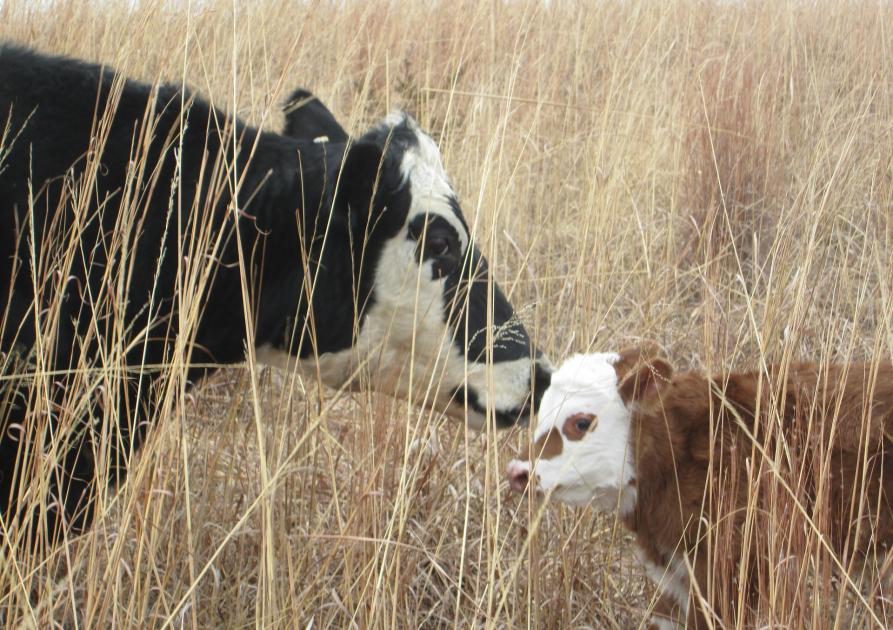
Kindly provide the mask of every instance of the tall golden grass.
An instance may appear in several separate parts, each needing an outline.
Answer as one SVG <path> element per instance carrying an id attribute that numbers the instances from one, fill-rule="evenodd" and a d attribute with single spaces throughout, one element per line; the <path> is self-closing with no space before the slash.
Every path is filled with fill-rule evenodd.
<path id="1" fill-rule="evenodd" d="M 0 4 L 0 38 L 102 62 L 147 81 L 186 82 L 214 103 L 268 129 L 281 126 L 280 104 L 294 86 L 312 88 L 355 133 L 396 106 L 408 108 L 438 140 L 478 241 L 539 345 L 556 361 L 575 351 L 610 349 L 642 337 L 665 344 L 677 363 L 715 369 L 795 358 L 825 360 L 889 357 L 893 340 L 893 220 L 893 6 L 882 2 L 720 2 L 692 0 L 609 2 L 414 2 L 410 0 L 351 2 L 101 0 L 6 0 Z M 7 627 L 604 627 L 635 628 L 646 620 L 654 594 L 632 559 L 629 539 L 614 520 L 583 510 L 529 503 L 507 493 L 503 467 L 527 439 L 525 430 L 475 435 L 454 422 L 385 395 L 336 393 L 298 376 L 231 367 L 187 393 L 181 365 L 171 365 L 162 416 L 120 490 L 102 497 L 95 526 L 42 561 L 26 547 L 4 549 L 0 565 L 0 618 Z M 782 510 L 759 517 L 787 535 L 775 548 L 805 553 L 798 573 L 781 567 L 764 577 L 756 611 L 732 597 L 720 614 L 728 627 L 875 627 L 889 625 L 888 591 L 843 587 L 802 516 Z M 110 372 L 83 375 L 83 392 L 95 390 Z M 718 559 L 716 571 L 735 571 Z"/>

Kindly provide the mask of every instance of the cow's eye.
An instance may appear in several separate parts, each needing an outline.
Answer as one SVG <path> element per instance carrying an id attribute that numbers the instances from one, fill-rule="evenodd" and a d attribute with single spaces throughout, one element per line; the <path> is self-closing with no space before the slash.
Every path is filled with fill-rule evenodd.
<path id="1" fill-rule="evenodd" d="M 426 249 L 430 255 L 437 256 L 446 256 L 450 254 L 452 249 L 452 245 L 450 241 L 447 237 L 439 236 L 430 236 L 426 243 Z"/>
<path id="2" fill-rule="evenodd" d="M 597 415 L 589 413 L 577 413 L 568 417 L 565 421 L 563 427 L 563 432 L 567 439 L 574 441 L 580 440 L 597 425 Z"/>

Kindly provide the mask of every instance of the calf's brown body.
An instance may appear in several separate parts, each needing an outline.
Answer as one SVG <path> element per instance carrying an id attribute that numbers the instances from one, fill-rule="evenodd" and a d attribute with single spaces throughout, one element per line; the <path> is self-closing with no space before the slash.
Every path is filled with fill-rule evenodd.
<path id="1" fill-rule="evenodd" d="M 656 625 L 674 621 L 693 628 L 708 627 L 706 618 L 729 619 L 739 605 L 754 606 L 753 596 L 778 572 L 802 565 L 790 562 L 790 556 L 809 547 L 846 572 L 864 564 L 883 568 L 893 536 L 893 365 L 860 363 L 823 366 L 806 362 L 761 372 L 721 374 L 710 377 L 696 371 L 675 372 L 665 360 L 656 358 L 631 370 L 620 384 L 620 392 L 631 411 L 630 447 L 635 468 L 636 508 L 622 515 L 625 525 L 635 533 L 642 558 L 652 577 L 663 572 L 669 579 L 656 608 Z M 805 592 L 808 571 L 798 571 Z M 689 565 L 695 584 L 683 578 Z"/>

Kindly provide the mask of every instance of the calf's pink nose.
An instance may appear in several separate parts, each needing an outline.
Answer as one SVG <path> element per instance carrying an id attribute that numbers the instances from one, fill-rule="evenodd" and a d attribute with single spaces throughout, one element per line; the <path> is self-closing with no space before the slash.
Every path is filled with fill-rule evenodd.
<path id="1" fill-rule="evenodd" d="M 511 489 L 517 492 L 524 492 L 528 486 L 529 480 L 529 463 L 513 460 L 509 462 L 507 472 Z"/>

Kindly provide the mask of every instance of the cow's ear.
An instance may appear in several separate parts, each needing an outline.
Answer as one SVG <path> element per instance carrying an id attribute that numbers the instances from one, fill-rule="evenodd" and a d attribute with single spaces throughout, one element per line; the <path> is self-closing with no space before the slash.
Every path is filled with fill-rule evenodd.
<path id="1" fill-rule="evenodd" d="M 628 371 L 619 386 L 619 392 L 622 400 L 628 405 L 639 402 L 646 396 L 657 391 L 671 381 L 674 371 L 673 365 L 663 358 L 652 358 Z"/>
<path id="2" fill-rule="evenodd" d="M 291 95 L 284 106 L 285 120 L 284 135 L 301 141 L 318 142 L 346 143 L 348 139 L 348 134 L 335 118 L 331 111 L 314 95 L 305 89 L 297 89 Z"/>
<path id="3" fill-rule="evenodd" d="M 387 174 L 382 150 L 376 143 L 360 141 L 350 145 L 345 155 L 337 186 L 339 202 L 346 205 L 351 217 L 351 223 L 363 222 L 370 214 L 370 210 L 374 202 L 373 197 L 384 188 Z"/>
<path id="4" fill-rule="evenodd" d="M 656 343 L 649 341 L 644 341 L 637 345 L 626 347 L 620 351 L 618 360 L 614 364 L 615 370 L 619 381 L 623 381 L 625 377 L 632 369 L 640 366 L 644 363 L 656 359 L 666 359 L 667 355 L 661 346 Z"/>

